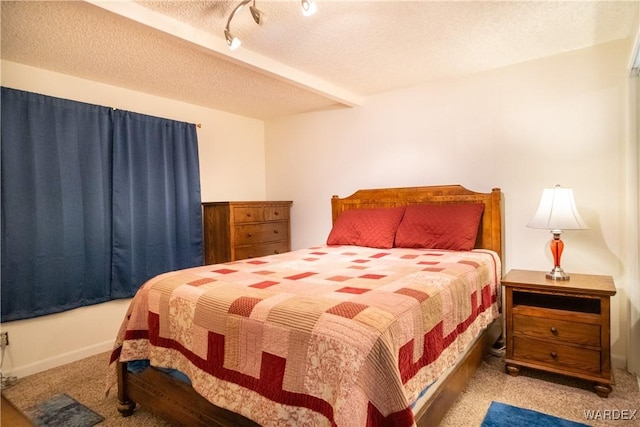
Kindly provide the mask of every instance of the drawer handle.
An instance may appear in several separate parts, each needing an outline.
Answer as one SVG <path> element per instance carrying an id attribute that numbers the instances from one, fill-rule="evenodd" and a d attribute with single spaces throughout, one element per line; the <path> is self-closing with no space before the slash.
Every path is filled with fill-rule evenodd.
<path id="1" fill-rule="evenodd" d="M 273 230 L 274 234 L 278 234 L 280 232 L 277 230 Z"/>
<path id="2" fill-rule="evenodd" d="M 278 250 L 274 250 L 274 254 L 279 254 L 279 251 Z"/>
<path id="3" fill-rule="evenodd" d="M 251 233 L 247 233 L 247 237 L 251 238 L 252 236 L 252 234 Z"/>
<path id="4" fill-rule="evenodd" d="M 252 218 L 252 214 L 251 213 L 247 213 L 246 216 L 250 218 L 251 216 Z"/>
<path id="5" fill-rule="evenodd" d="M 552 326 L 550 329 L 550 332 L 555 335 L 557 335 L 558 331 L 556 327 Z"/>
<path id="6" fill-rule="evenodd" d="M 550 354 L 551 358 L 555 360 L 556 358 L 557 360 L 557 356 L 558 356 L 556 352 L 552 351 Z"/>
<path id="7" fill-rule="evenodd" d="M 275 216 L 278 216 L 279 214 L 278 210 L 277 212 L 276 210 L 274 213 Z"/>

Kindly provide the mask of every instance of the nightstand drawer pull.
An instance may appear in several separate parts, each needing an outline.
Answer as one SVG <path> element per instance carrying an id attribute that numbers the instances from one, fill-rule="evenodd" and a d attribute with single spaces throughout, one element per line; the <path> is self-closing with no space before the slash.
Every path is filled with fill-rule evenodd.
<path id="1" fill-rule="evenodd" d="M 553 325 L 550 329 L 550 331 L 552 334 L 557 335 L 558 331 L 556 327 L 554 326 Z"/>
<path id="2" fill-rule="evenodd" d="M 558 356 L 556 352 L 552 351 L 550 354 L 551 358 L 553 358 L 555 360 L 557 357 Z"/>

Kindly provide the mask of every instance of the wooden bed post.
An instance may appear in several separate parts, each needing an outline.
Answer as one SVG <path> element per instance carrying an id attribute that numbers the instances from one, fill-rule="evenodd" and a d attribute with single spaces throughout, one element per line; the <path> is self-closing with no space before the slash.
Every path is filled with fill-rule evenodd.
<path id="1" fill-rule="evenodd" d="M 136 405 L 133 401 L 129 399 L 127 391 L 127 363 L 118 362 L 116 367 L 117 371 L 118 403 L 118 410 L 122 415 L 123 417 L 127 417 L 133 414 Z"/>
<path id="2" fill-rule="evenodd" d="M 490 202 L 491 204 L 492 216 L 490 220 L 491 226 L 492 249 L 497 253 L 501 260 L 503 259 L 502 246 L 503 248 L 502 235 L 502 213 L 501 209 L 502 203 L 502 193 L 500 188 L 493 188 L 491 192 L 491 198 Z"/>

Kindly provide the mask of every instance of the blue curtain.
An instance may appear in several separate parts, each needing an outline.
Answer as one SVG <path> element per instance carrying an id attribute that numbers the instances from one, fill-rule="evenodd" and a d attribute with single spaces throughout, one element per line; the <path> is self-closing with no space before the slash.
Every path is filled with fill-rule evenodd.
<path id="1" fill-rule="evenodd" d="M 45 96 L 2 87 L 1 119 L 1 318 L 2 322 L 34 317 L 119 298 L 130 297 L 146 279 L 160 272 L 202 264 L 202 244 L 197 139 L 194 125 L 118 111 L 103 107 Z"/>
<path id="2" fill-rule="evenodd" d="M 203 264 L 202 228 L 197 139 L 195 125 L 118 110 L 114 112 L 113 189 L 113 262 L 112 297 L 119 298 L 131 296 L 144 281 L 162 272 Z"/>
<path id="3" fill-rule="evenodd" d="M 112 128 L 109 109 L 30 93 L 2 88 L 1 149 L 2 270 L 1 299 L 2 321 L 32 317 L 85 305 L 106 301 L 109 295 L 111 227 L 110 195 L 111 185 L 110 149 Z"/>

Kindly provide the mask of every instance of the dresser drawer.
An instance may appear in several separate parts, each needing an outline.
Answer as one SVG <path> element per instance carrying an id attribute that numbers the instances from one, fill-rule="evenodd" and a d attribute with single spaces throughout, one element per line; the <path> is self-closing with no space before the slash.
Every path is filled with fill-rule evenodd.
<path id="1" fill-rule="evenodd" d="M 513 341 L 514 345 L 514 358 L 520 360 L 578 373 L 588 372 L 594 374 L 600 374 L 601 366 L 600 355 L 600 351 L 587 349 L 545 341 L 541 341 L 529 338 L 521 337 L 514 337 Z"/>
<path id="2" fill-rule="evenodd" d="M 263 207 L 259 206 L 238 206 L 233 208 L 233 212 L 235 223 L 261 222 L 264 220 Z"/>
<path id="3" fill-rule="evenodd" d="M 289 245 L 287 241 L 282 242 L 268 243 L 262 244 L 235 248 L 235 259 L 243 259 L 252 258 L 276 254 L 284 253 L 289 251 Z"/>
<path id="4" fill-rule="evenodd" d="M 256 224 L 239 225 L 235 227 L 235 232 L 234 245 L 237 246 L 250 245 L 268 242 L 272 242 L 287 239 L 288 229 L 289 226 L 287 222 L 272 222 L 268 223 Z"/>
<path id="5" fill-rule="evenodd" d="M 540 338 L 556 340 L 566 343 L 571 343 L 596 347 L 600 346 L 600 339 L 601 333 L 599 324 L 591 324 L 559 320 L 555 319 L 515 314 L 513 316 L 513 330 L 515 334 L 524 335 L 535 338 Z"/>
<path id="6" fill-rule="evenodd" d="M 264 206 L 264 220 L 268 221 L 289 220 L 289 206 Z"/>

